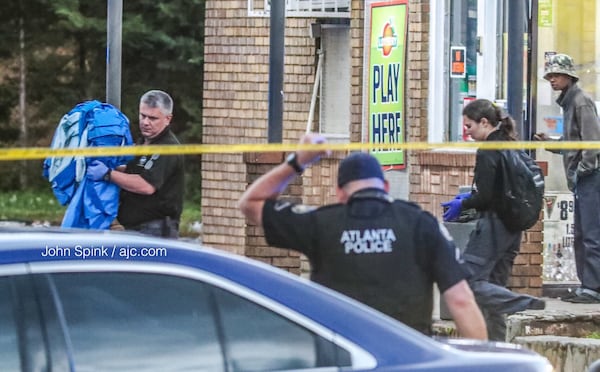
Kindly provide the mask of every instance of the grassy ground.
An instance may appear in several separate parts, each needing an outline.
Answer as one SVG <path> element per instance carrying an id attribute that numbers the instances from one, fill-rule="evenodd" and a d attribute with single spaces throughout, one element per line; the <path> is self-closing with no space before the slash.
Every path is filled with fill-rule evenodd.
<path id="1" fill-rule="evenodd" d="M 0 220 L 20 221 L 28 223 L 41 223 L 48 222 L 52 225 L 60 225 L 66 208 L 58 203 L 51 190 L 49 189 L 41 191 L 10 191 L 0 192 Z M 182 236 L 191 237 L 198 237 L 198 232 L 194 230 L 193 225 L 197 226 L 201 219 L 200 205 L 196 205 L 189 202 L 185 202 L 181 221 L 180 232 Z"/>
<path id="2" fill-rule="evenodd" d="M 63 215 L 66 208 L 60 205 L 55 198 L 50 190 L 45 191 L 18 191 L 0 192 L 0 220 L 10 220 L 28 222 L 40 221 L 39 222 L 47 221 L 53 224 L 60 224 Z"/>

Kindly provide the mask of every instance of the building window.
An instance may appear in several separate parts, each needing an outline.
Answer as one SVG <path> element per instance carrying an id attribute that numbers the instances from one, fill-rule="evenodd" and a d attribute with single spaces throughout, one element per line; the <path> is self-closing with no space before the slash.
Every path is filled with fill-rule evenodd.
<path id="1" fill-rule="evenodd" d="M 502 3 L 497 0 L 450 0 L 445 2 L 432 2 L 431 11 L 430 32 L 431 36 L 429 69 L 430 73 L 429 102 L 429 128 L 428 137 L 430 142 L 463 141 L 468 140 L 464 133 L 462 122 L 462 110 L 465 104 L 476 98 L 484 98 L 496 101 L 503 98 L 502 85 L 498 83 L 503 70 L 503 35 L 502 28 L 504 15 Z"/>
<path id="2" fill-rule="evenodd" d="M 321 28 L 321 54 L 322 62 L 320 92 L 319 119 L 319 132 L 325 135 L 331 141 L 348 142 L 350 133 L 351 83 L 350 48 L 350 31 L 348 25 L 329 25 L 323 24 Z"/>

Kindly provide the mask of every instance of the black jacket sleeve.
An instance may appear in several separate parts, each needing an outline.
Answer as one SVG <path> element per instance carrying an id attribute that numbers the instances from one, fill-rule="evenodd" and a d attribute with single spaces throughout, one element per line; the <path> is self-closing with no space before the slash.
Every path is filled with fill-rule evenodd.
<path id="1" fill-rule="evenodd" d="M 479 211 L 491 210 L 498 199 L 497 194 L 500 183 L 498 178 L 500 159 L 501 155 L 499 151 L 495 150 L 478 150 L 476 157 L 476 163 L 474 173 L 474 182 L 476 190 L 471 197 L 462 201 L 462 206 L 463 210 L 473 208 Z"/>

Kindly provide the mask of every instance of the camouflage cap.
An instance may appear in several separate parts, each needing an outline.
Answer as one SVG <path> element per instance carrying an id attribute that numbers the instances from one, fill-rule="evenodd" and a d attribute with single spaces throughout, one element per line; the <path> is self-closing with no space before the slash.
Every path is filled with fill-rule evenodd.
<path id="1" fill-rule="evenodd" d="M 577 82 L 579 78 L 575 71 L 573 59 L 569 56 L 565 54 L 555 54 L 550 57 L 545 67 L 544 79 L 549 80 L 548 77 L 549 74 L 564 74 L 572 77 Z"/>

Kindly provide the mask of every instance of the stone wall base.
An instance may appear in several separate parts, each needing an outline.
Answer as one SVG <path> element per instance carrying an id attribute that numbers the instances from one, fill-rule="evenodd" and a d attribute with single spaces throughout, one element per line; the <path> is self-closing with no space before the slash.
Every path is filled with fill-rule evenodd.
<path id="1" fill-rule="evenodd" d="M 513 342 L 524 346 L 529 349 L 538 353 L 547 358 L 553 366 L 555 372 L 583 372 L 587 371 L 590 365 L 596 361 L 600 360 L 600 339 L 580 338 L 544 335 L 545 336 L 529 336 L 517 337 Z"/>

